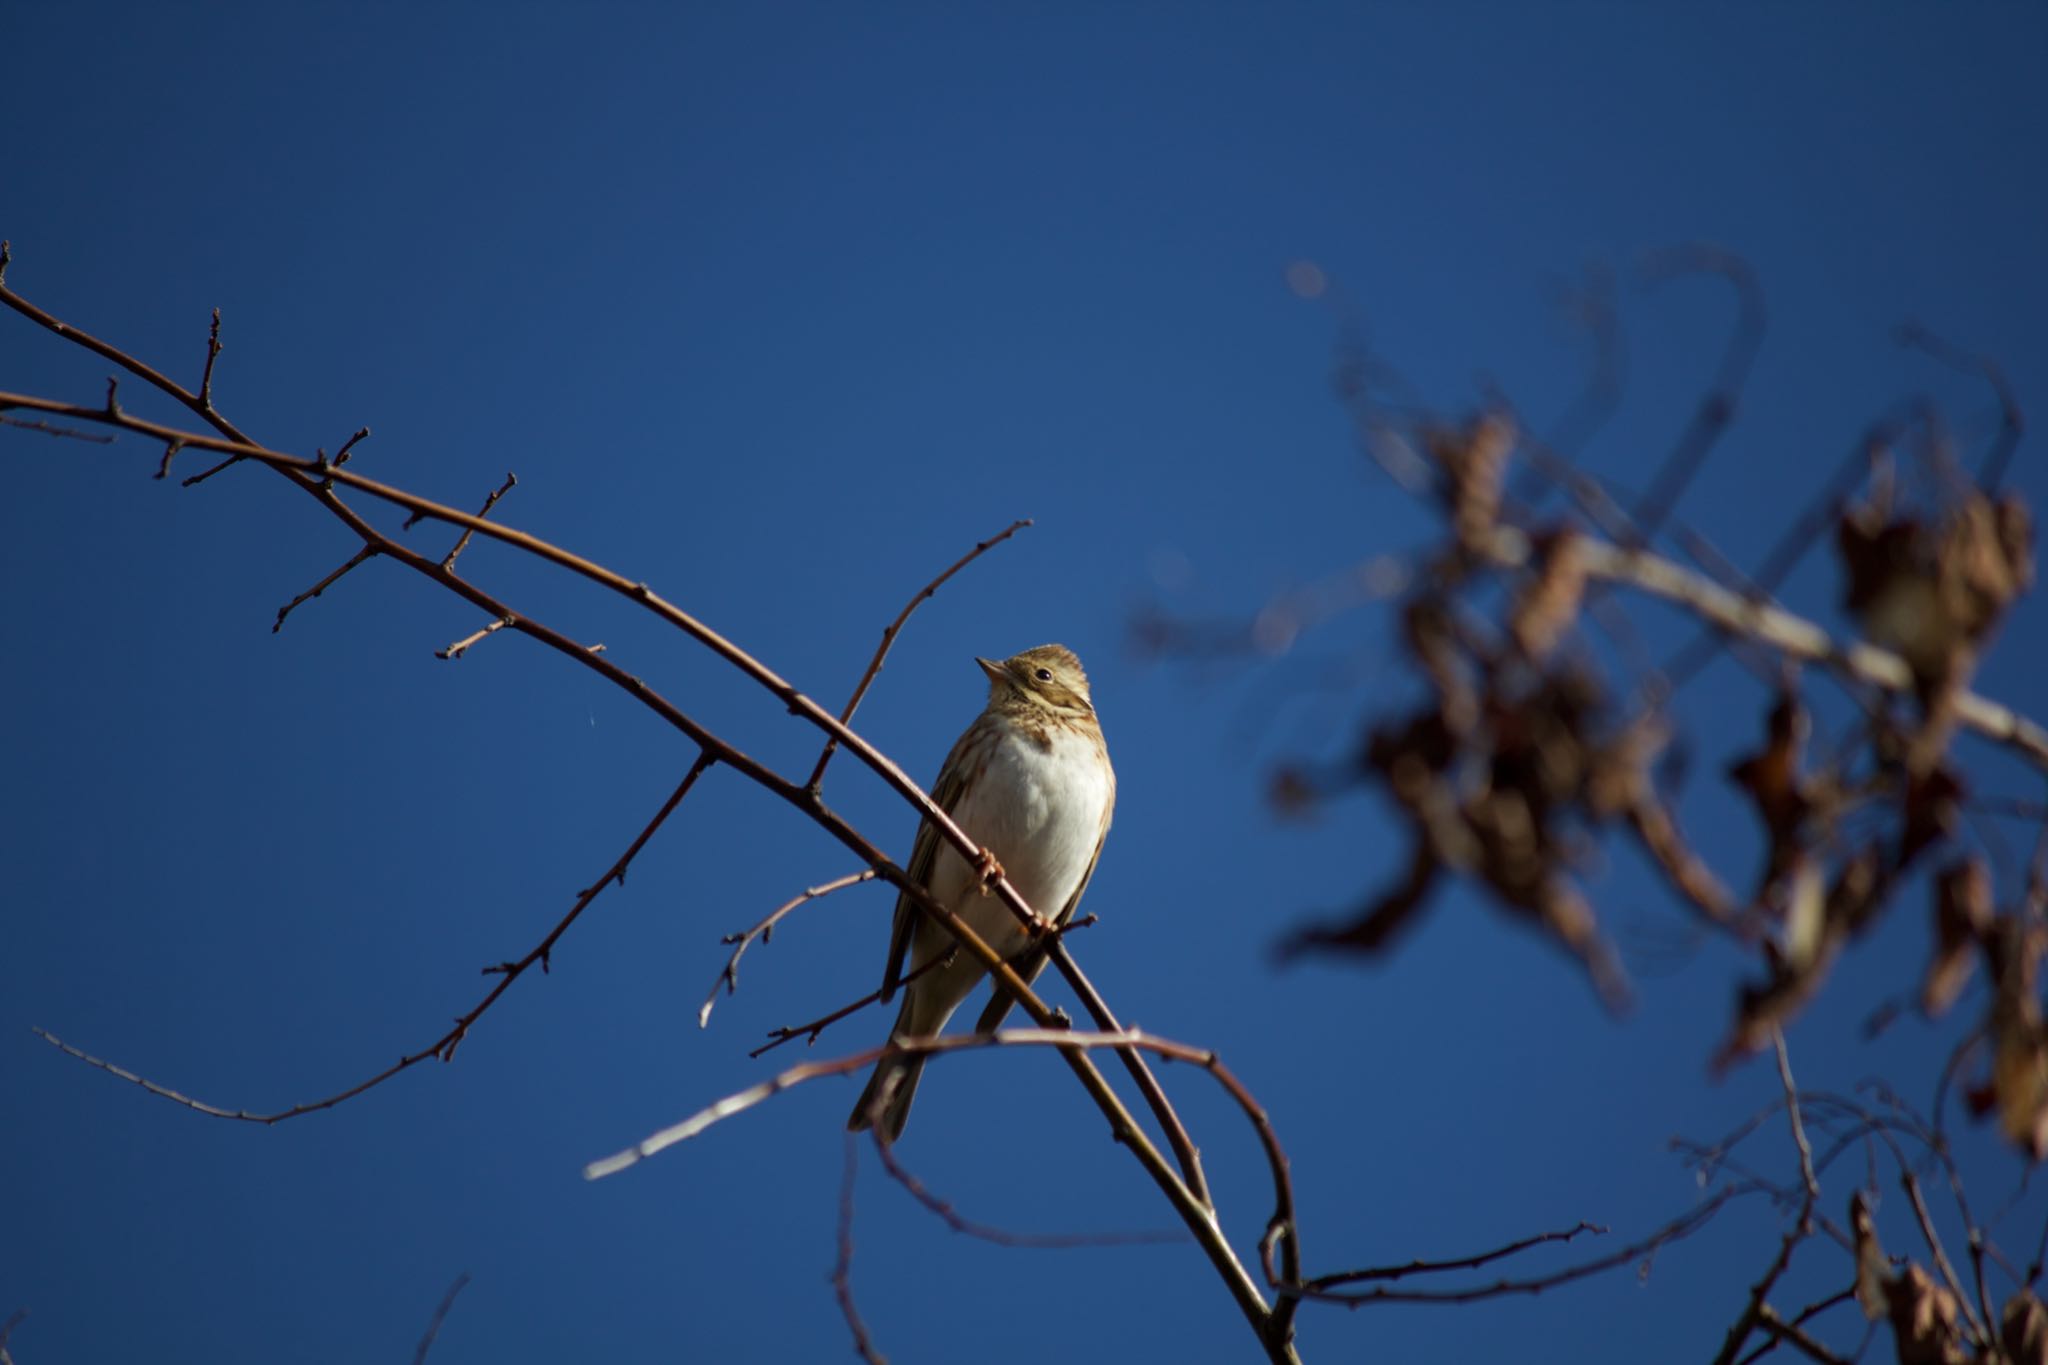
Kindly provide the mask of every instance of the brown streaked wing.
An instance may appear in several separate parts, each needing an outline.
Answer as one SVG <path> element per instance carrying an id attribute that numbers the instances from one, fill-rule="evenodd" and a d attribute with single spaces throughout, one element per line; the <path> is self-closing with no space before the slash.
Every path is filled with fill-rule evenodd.
<path id="1" fill-rule="evenodd" d="M 900 892 L 894 914 L 890 944 L 879 1001 L 884 1004 L 891 1000 L 903 974 L 904 966 L 922 911 L 914 899 Z M 950 815 L 965 792 L 969 776 L 963 759 L 981 727 L 979 719 L 962 734 L 947 757 L 930 794 L 935 805 Z M 929 820 L 921 819 L 906 873 L 913 883 L 928 889 L 941 840 L 938 830 Z"/>

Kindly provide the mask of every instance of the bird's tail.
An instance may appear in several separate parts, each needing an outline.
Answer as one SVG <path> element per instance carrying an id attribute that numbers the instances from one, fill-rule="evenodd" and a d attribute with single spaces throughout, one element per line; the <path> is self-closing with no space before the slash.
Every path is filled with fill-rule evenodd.
<path id="1" fill-rule="evenodd" d="M 849 1131 L 865 1131 L 879 1122 L 883 1135 L 891 1144 L 901 1137 L 926 1059 L 926 1054 L 898 1055 L 880 1060 L 847 1121 Z M 890 1034 L 890 1042 L 935 1031 L 944 1025 L 943 1015 L 934 1027 L 929 1020 L 919 1017 L 918 1002 L 926 998 L 915 986 L 906 991 Z"/>
<path id="2" fill-rule="evenodd" d="M 921 1054 L 897 1056 L 880 1061 L 848 1119 L 849 1131 L 864 1131 L 879 1123 L 883 1137 L 893 1145 L 902 1135 L 927 1056 Z"/>

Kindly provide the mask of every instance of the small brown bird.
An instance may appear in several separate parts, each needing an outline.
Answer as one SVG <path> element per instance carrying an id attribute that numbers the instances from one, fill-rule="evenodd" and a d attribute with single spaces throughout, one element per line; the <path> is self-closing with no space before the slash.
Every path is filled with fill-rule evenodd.
<path id="1" fill-rule="evenodd" d="M 987 706 L 951 750 L 931 791 L 934 802 L 996 861 L 1027 904 L 1059 926 L 1069 922 L 1091 878 L 1112 820 L 1115 778 L 1081 663 L 1066 647 L 1049 643 L 998 662 L 976 659 L 991 683 Z M 970 865 L 926 823 L 919 830 L 906 871 L 1007 959 L 1028 984 L 1043 968 L 1046 954 L 1029 948 L 1029 935 L 999 898 L 984 894 L 981 870 Z M 907 984 L 891 1040 L 936 1035 L 985 974 L 984 964 L 963 951 L 949 965 L 928 969 Z M 908 1055 L 880 1063 L 847 1122 L 857 1132 L 879 1122 L 888 1141 L 901 1137 L 926 1058 Z M 897 903 L 881 999 L 888 1001 L 898 982 L 948 954 L 956 940 L 905 895 Z M 1015 1002 L 999 985 L 977 1024 L 977 1032 L 994 1031 Z"/>

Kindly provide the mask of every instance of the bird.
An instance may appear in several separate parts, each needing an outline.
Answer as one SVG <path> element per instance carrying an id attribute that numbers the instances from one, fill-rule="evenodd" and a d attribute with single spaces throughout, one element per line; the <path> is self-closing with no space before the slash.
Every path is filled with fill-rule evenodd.
<path id="1" fill-rule="evenodd" d="M 999 661 L 975 658 L 990 684 L 986 708 L 951 747 L 930 796 L 985 853 L 978 868 L 943 840 L 931 822 L 921 823 L 906 870 L 908 877 L 949 907 L 1030 983 L 1044 967 L 1047 955 L 990 887 L 998 876 L 1006 877 L 1027 904 L 1058 927 L 1070 922 L 1097 866 L 1112 819 L 1117 784 L 1084 670 L 1077 656 L 1063 645 L 1046 644 Z M 901 982 L 903 997 L 890 1041 L 936 1036 L 986 973 L 983 962 L 956 948 L 954 937 L 906 892 L 897 899 L 880 1001 L 887 1003 Z M 861 1132 L 876 1124 L 892 1144 L 903 1132 L 927 1056 L 899 1054 L 881 1059 L 849 1118 L 848 1129 Z M 975 1029 L 992 1033 L 1016 1002 L 999 982 Z"/>

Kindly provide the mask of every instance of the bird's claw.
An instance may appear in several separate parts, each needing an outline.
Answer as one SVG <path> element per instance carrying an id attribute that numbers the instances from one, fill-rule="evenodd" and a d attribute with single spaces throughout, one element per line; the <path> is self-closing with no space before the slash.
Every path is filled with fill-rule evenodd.
<path id="1" fill-rule="evenodd" d="M 984 848 L 980 852 L 975 866 L 979 882 L 980 893 L 984 896 L 992 894 L 995 883 L 1003 879 L 1005 874 L 1001 865 L 990 851 Z"/>

